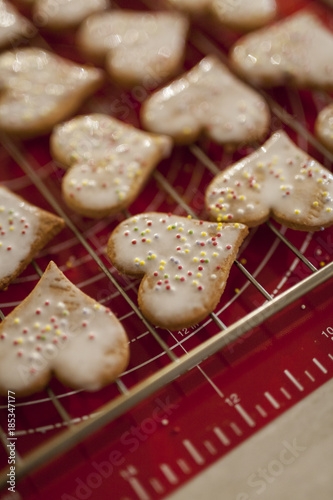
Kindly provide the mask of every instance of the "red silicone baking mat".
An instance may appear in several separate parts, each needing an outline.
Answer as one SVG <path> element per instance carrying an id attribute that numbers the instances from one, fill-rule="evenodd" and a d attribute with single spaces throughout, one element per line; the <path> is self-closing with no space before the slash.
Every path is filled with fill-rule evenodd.
<path id="1" fill-rule="evenodd" d="M 64 216 L 68 226 L 38 256 L 26 270 L 0 297 L 1 318 L 5 317 L 32 290 L 49 261 L 53 260 L 73 283 L 85 292 L 114 311 L 128 332 L 131 352 L 130 364 L 115 384 L 95 393 L 72 391 L 53 380 L 47 390 L 32 397 L 15 401 L 15 440 L 17 473 L 23 463 L 29 476 L 16 481 L 15 495 L 4 486 L 3 499 L 87 499 L 146 500 L 163 498 L 256 432 L 332 377 L 333 369 L 332 267 L 333 228 L 311 234 L 287 229 L 272 222 L 253 229 L 241 249 L 220 302 L 213 314 L 194 327 L 174 332 L 163 330 L 144 323 L 136 306 L 138 281 L 119 275 L 106 258 L 105 249 L 111 230 L 129 214 L 155 210 L 207 218 L 204 208 L 204 190 L 216 172 L 252 151 L 253 147 L 242 147 L 232 153 L 202 138 L 193 147 L 175 147 L 171 158 L 161 163 L 141 194 L 125 214 L 98 220 L 81 217 L 68 209 L 61 199 L 61 181 L 64 171 L 50 158 L 48 137 L 19 142 L 2 136 L 0 182 L 33 203 Z M 318 112 L 332 97 L 324 92 L 298 91 L 292 88 L 278 88 L 267 93 L 272 112 L 271 132 L 283 127 L 297 144 L 330 168 L 332 157 L 313 138 L 313 123 Z M 148 91 L 143 88 L 126 91 L 109 82 L 87 102 L 78 113 L 101 111 L 138 125 L 138 110 Z M 228 48 L 239 34 L 219 29 L 202 19 L 196 21 L 190 33 L 184 67 L 189 68 L 205 54 L 217 53 L 225 60 Z M 60 54 L 77 61 L 83 60 L 75 48 L 73 34 L 51 36 L 40 29 L 39 37 L 23 42 L 50 48 Z M 319 2 L 279 0 L 279 16 L 283 17 L 305 6 L 316 11 L 328 26 L 333 28 L 333 12 Z M 69 444 L 52 460 L 55 442 L 71 443 L 76 430 L 100 418 L 100 429 L 90 433 L 75 446 Z M 7 399 L 1 398 L 1 469 L 7 465 L 8 424 Z M 119 2 L 113 7 L 142 9 L 162 7 L 160 2 Z M 48 446 L 42 459 L 44 466 L 29 468 L 29 458 L 44 445 Z M 224 329 L 235 337 L 229 335 L 224 344 L 220 332 Z M 106 404 L 110 415 L 102 422 Z M 240 337 L 236 328 L 239 323 L 243 332 Z M 201 352 L 199 347 L 208 345 L 207 351 Z"/>

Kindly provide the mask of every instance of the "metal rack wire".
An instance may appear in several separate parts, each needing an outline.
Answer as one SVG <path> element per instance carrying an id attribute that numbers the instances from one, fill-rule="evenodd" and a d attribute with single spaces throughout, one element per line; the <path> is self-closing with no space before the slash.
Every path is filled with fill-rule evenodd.
<path id="1" fill-rule="evenodd" d="M 263 304 L 239 320 L 227 327 L 214 312 L 210 316 L 220 330 L 216 335 L 179 357 L 175 353 L 167 344 L 155 328 L 143 316 L 141 312 L 124 287 L 119 282 L 52 194 L 43 180 L 37 174 L 34 167 L 21 151 L 18 144 L 5 134 L 1 134 L 0 139 L 9 156 L 17 163 L 58 215 L 64 219 L 67 226 L 85 250 L 96 263 L 107 278 L 112 284 L 169 359 L 169 363 L 157 372 L 128 389 L 120 377 L 116 382 L 119 392 L 119 396 L 103 405 L 91 418 L 78 423 L 79 419 L 72 419 L 60 400 L 49 387 L 47 390 L 49 398 L 63 422 L 65 429 L 23 457 L 18 457 L 16 476 L 18 480 L 72 447 L 124 413 L 204 360 L 238 339 L 243 335 L 312 290 L 333 277 L 333 261 L 319 270 L 269 221 L 266 227 L 312 272 L 309 276 L 276 297 L 272 296 L 238 259 L 235 264 L 251 285 L 257 289 L 265 300 Z M 300 123 L 269 96 L 265 94 L 272 113 L 312 144 L 329 161 L 333 161 L 333 155 L 322 146 L 318 142 Z M 196 218 L 196 213 L 184 200 L 161 172 L 156 170 L 153 176 L 161 188 L 187 213 Z M 202 54 L 216 52 L 221 56 L 220 50 L 206 34 L 196 31 L 191 40 Z M 189 147 L 190 153 L 214 175 L 221 171 L 197 144 Z M 6 469 L 0 473 L 0 488 L 6 484 Z M 0 429 L 1 443 L 6 450 L 5 431 Z M 35 262 L 35 270 L 40 277 L 43 272 Z M 1 321 L 5 318 L 4 314 L 0 311 Z"/>

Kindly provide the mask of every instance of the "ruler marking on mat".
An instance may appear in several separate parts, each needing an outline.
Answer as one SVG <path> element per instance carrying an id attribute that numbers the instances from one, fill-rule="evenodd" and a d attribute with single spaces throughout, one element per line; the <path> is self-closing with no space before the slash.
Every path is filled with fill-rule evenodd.
<path id="1" fill-rule="evenodd" d="M 190 474 L 191 472 L 191 468 L 188 464 L 184 459 L 178 459 L 177 462 L 178 465 L 181 470 L 186 474 Z"/>
<path id="2" fill-rule="evenodd" d="M 250 427 L 254 427 L 256 426 L 256 422 L 253 419 L 247 412 L 240 404 L 235 404 L 235 408 L 241 416 Z"/>
<path id="3" fill-rule="evenodd" d="M 158 479 L 154 478 L 151 478 L 150 481 L 151 486 L 153 487 L 156 492 L 156 493 L 160 494 L 164 493 L 165 490 L 163 486 Z"/>
<path id="4" fill-rule="evenodd" d="M 186 449 L 189 453 L 195 462 L 199 465 L 201 465 L 205 463 L 205 459 L 201 454 L 195 447 L 191 441 L 187 439 L 185 440 L 183 440 L 183 444 Z"/>
<path id="5" fill-rule="evenodd" d="M 243 433 L 242 431 L 239 427 L 235 422 L 231 422 L 230 425 L 231 428 L 236 435 L 239 436 L 243 435 Z"/>
<path id="6" fill-rule="evenodd" d="M 284 370 L 285 375 L 286 375 L 291 382 L 296 386 L 299 391 L 304 391 L 304 388 L 290 372 L 289 370 Z"/>
<path id="7" fill-rule="evenodd" d="M 305 370 L 305 372 L 304 372 L 311 381 L 314 382 L 315 380 L 315 379 L 309 371 Z"/>
<path id="8" fill-rule="evenodd" d="M 255 407 L 259 414 L 263 417 L 267 417 L 267 412 L 260 406 L 262 405 L 257 404 Z"/>
<path id="9" fill-rule="evenodd" d="M 219 427 L 215 427 L 213 430 L 218 439 L 220 440 L 223 445 L 228 446 L 232 443 L 231 442 L 230 440 L 227 436 Z"/>
<path id="10" fill-rule="evenodd" d="M 214 445 L 208 440 L 206 440 L 205 442 L 204 440 L 204 445 L 208 451 L 211 455 L 216 455 L 217 451 Z"/>
<path id="11" fill-rule="evenodd" d="M 171 485 L 172 484 L 178 484 L 179 482 L 179 480 L 176 474 L 175 473 L 168 464 L 162 463 L 164 464 L 160 464 L 159 468 Z"/>
<path id="12" fill-rule="evenodd" d="M 312 358 L 314 359 L 312 360 L 315 365 L 325 374 L 329 373 L 328 372 L 328 370 L 321 364 L 323 363 L 320 363 L 316 358 Z"/>
<path id="13" fill-rule="evenodd" d="M 289 392 L 283 387 L 281 387 L 280 390 L 282 393 L 286 398 L 286 399 L 290 400 L 291 398 L 291 396 Z"/>
<path id="14" fill-rule="evenodd" d="M 280 405 L 276 399 L 267 391 L 264 394 L 264 395 L 266 398 L 275 409 L 279 409 L 280 407 Z"/>
<path id="15" fill-rule="evenodd" d="M 141 500 L 151 500 L 150 496 L 145 489 L 138 479 L 135 477 L 138 473 L 137 469 L 133 466 L 129 465 L 126 470 L 121 470 L 120 473 L 121 477 L 126 481 L 127 481 L 139 498 Z"/>

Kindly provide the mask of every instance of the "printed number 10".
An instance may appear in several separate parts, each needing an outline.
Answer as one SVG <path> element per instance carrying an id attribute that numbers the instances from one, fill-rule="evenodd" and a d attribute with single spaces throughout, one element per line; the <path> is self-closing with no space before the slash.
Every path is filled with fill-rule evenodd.
<path id="1" fill-rule="evenodd" d="M 322 335 L 327 336 L 325 337 L 331 338 L 332 341 L 333 339 L 333 327 L 327 327 L 326 330 L 322 331 Z"/>

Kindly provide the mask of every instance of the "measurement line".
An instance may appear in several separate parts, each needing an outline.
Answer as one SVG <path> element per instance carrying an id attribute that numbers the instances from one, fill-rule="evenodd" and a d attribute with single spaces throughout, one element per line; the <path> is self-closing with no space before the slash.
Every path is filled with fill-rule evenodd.
<path id="1" fill-rule="evenodd" d="M 240 404 L 237 404 L 234 406 L 235 408 L 245 421 L 250 427 L 254 427 L 256 426 L 256 422 L 253 419 Z"/>
<path id="2" fill-rule="evenodd" d="M 205 459 L 195 447 L 190 440 L 183 440 L 183 444 L 184 446 L 192 457 L 195 462 L 199 465 L 202 465 L 204 462 L 205 464 Z"/>
<path id="3" fill-rule="evenodd" d="M 154 478 L 151 478 L 150 481 L 151 486 L 153 487 L 156 492 L 156 493 L 161 494 L 165 491 L 163 486 L 158 479 Z"/>
<path id="4" fill-rule="evenodd" d="M 186 474 L 190 474 L 191 472 L 191 468 L 184 459 L 178 459 L 177 462 L 178 465 L 182 471 Z"/>
<path id="5" fill-rule="evenodd" d="M 313 358 L 313 361 L 322 372 L 326 374 L 328 372 L 326 368 L 315 358 Z"/>
<path id="6" fill-rule="evenodd" d="M 172 470 L 168 464 L 160 464 L 160 469 L 170 484 L 177 484 L 179 481 L 178 477 L 176 475 L 173 470 Z"/>
<path id="7" fill-rule="evenodd" d="M 267 417 L 267 413 L 260 405 L 256 405 L 255 407 L 260 415 L 264 417 Z"/>
<path id="8" fill-rule="evenodd" d="M 305 372 L 304 372 L 311 381 L 314 382 L 315 380 L 315 379 L 306 369 Z"/>
<path id="9" fill-rule="evenodd" d="M 230 425 L 231 428 L 237 436 L 241 436 L 243 433 L 241 429 L 239 427 L 235 422 L 231 422 Z"/>
<path id="10" fill-rule="evenodd" d="M 283 387 L 281 387 L 280 390 L 287 399 L 290 400 L 291 398 L 291 396 L 287 390 Z"/>
<path id="11" fill-rule="evenodd" d="M 296 386 L 299 391 L 303 391 L 304 389 L 304 388 L 297 380 L 288 370 L 284 370 L 285 375 L 287 376 L 292 383 Z"/>
<path id="12" fill-rule="evenodd" d="M 208 440 L 204 441 L 204 444 L 206 448 L 209 452 L 212 455 L 216 455 L 217 451 L 213 444 L 209 441 Z"/>
<path id="13" fill-rule="evenodd" d="M 281 408 L 280 407 L 280 405 L 276 400 L 269 392 L 265 392 L 264 394 L 266 398 L 271 404 L 275 409 Z"/>
<path id="14" fill-rule="evenodd" d="M 151 498 L 146 491 L 139 481 L 135 478 L 133 477 L 127 478 L 130 485 L 134 491 L 138 496 L 140 500 L 151 500 Z"/>
<path id="15" fill-rule="evenodd" d="M 213 430 L 215 434 L 222 443 L 223 445 L 228 446 L 232 443 L 231 442 L 224 432 L 218 427 L 215 427 Z"/>

